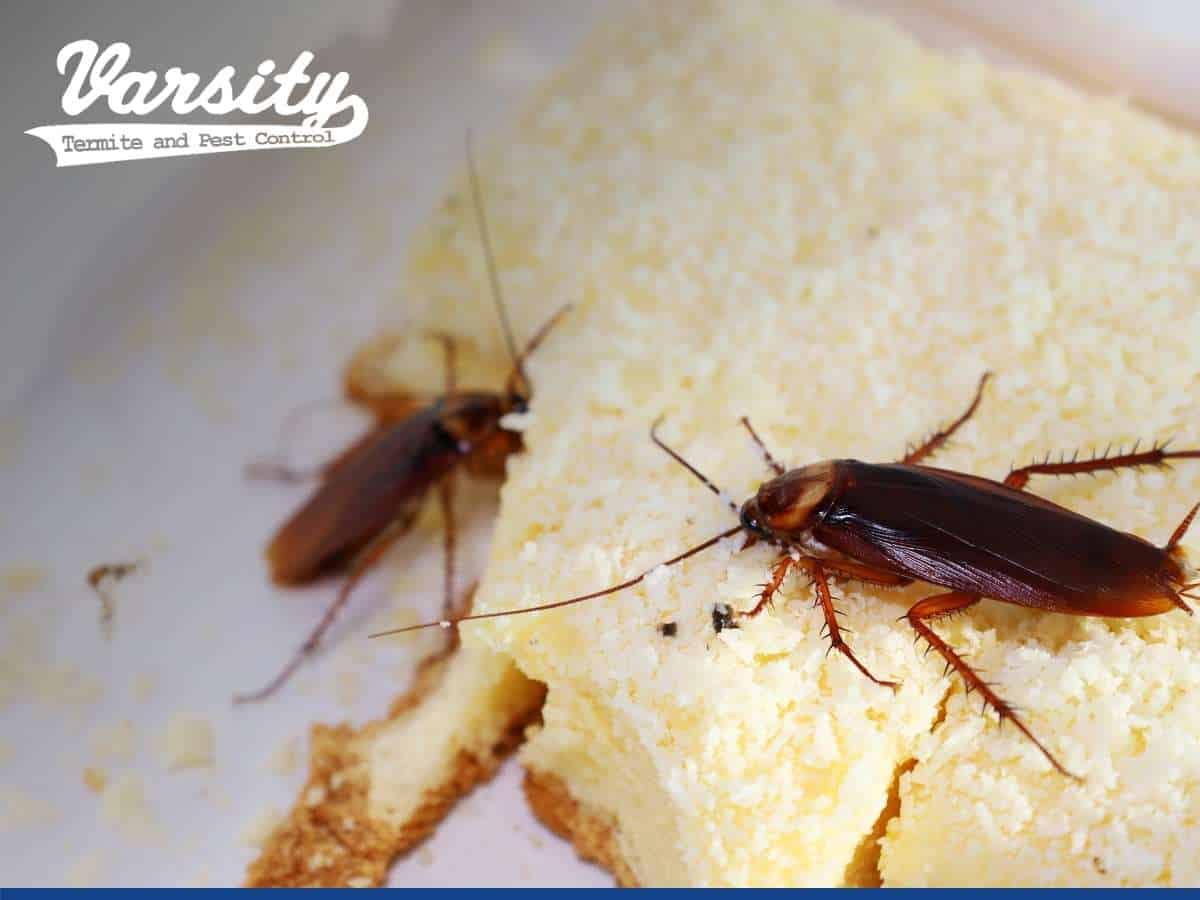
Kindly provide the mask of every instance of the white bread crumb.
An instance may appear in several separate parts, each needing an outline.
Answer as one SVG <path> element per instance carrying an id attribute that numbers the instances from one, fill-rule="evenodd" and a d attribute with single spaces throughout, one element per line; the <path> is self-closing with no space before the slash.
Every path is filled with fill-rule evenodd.
<path id="1" fill-rule="evenodd" d="M 106 785 L 100 795 L 103 818 L 128 839 L 140 843 L 162 843 L 163 837 L 158 821 L 147 805 L 143 780 L 136 773 L 124 773 Z"/>
<path id="2" fill-rule="evenodd" d="M 172 770 L 188 768 L 213 766 L 215 756 L 215 734 L 211 723 L 204 719 L 187 713 L 175 713 L 169 720 L 163 736 L 163 749 L 168 767 Z"/>
<path id="3" fill-rule="evenodd" d="M 99 793 L 103 791 L 109 781 L 107 771 L 94 767 L 85 767 L 82 773 L 82 780 L 86 787 L 94 793 Z"/>

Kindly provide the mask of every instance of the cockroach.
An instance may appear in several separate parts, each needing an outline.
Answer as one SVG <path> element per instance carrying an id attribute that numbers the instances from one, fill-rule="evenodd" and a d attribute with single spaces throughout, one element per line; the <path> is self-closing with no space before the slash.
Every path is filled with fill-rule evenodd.
<path id="1" fill-rule="evenodd" d="M 122 562 L 116 563 L 99 564 L 88 571 L 86 578 L 87 583 L 101 603 L 100 623 L 105 636 L 111 638 L 115 609 L 115 604 L 109 587 L 139 570 L 143 564 L 139 562 Z"/>
<path id="2" fill-rule="evenodd" d="M 856 656 L 843 636 L 829 586 L 831 576 L 888 587 L 920 582 L 944 589 L 917 602 L 901 617 L 963 680 L 968 693 L 976 690 L 1002 721 L 1010 721 L 1060 774 L 1076 779 L 1026 725 L 1022 717 L 931 626 L 988 598 L 1046 612 L 1117 618 L 1145 617 L 1175 610 L 1193 614 L 1185 598 L 1196 599 L 1197 582 L 1180 544 L 1200 506 L 1192 507 L 1162 548 L 1025 491 L 1033 475 L 1065 476 L 1141 467 L 1166 467 L 1173 459 L 1200 458 L 1199 449 L 1171 451 L 1167 443 L 1092 456 L 1049 459 L 1012 469 L 1002 482 L 924 464 L 976 413 L 990 374 L 984 373 L 969 407 L 959 418 L 909 450 L 898 463 L 877 464 L 837 458 L 788 470 L 772 455 L 746 418 L 740 419 L 773 474 L 742 506 L 729 502 L 740 523 L 659 565 L 672 566 L 741 532 L 746 538 L 743 548 L 761 541 L 781 551 L 752 607 L 734 614 L 732 620 L 755 618 L 768 608 L 790 571 L 804 572 L 813 584 L 831 646 L 873 683 L 895 689 L 896 682 L 876 678 Z M 537 606 L 470 616 L 414 628 L 555 609 L 608 595 L 640 583 L 655 568 L 603 590 Z M 720 498 L 726 497 L 715 484 L 658 437 L 661 419 L 651 428 L 652 441 Z M 734 623 L 714 608 L 714 629 Z"/>
<path id="3" fill-rule="evenodd" d="M 265 550 L 273 581 L 284 586 L 304 584 L 326 574 L 345 573 L 346 579 L 307 640 L 276 676 L 260 690 L 234 697 L 236 703 L 262 700 L 278 690 L 316 648 L 360 581 L 391 545 L 411 529 L 428 494 L 436 488 L 442 510 L 445 561 L 443 615 L 454 613 L 454 478 L 460 468 L 475 476 L 501 476 L 508 456 L 522 448 L 521 434 L 501 425 L 505 415 L 526 412 L 533 391 L 524 364 L 568 309 L 560 308 L 518 352 L 503 296 L 483 204 L 482 188 L 468 136 L 467 161 L 475 211 L 491 291 L 513 367 L 501 392 L 465 391 L 456 387 L 454 343 L 448 336 L 440 335 L 445 351 L 446 374 L 445 393 L 424 403 L 407 394 L 373 392 L 365 380 L 350 378 L 347 383 L 347 397 L 372 409 L 377 420 L 371 431 L 317 471 L 321 482 L 312 495 L 278 530 Z M 257 475 L 290 482 L 306 477 L 282 465 L 255 466 Z"/>

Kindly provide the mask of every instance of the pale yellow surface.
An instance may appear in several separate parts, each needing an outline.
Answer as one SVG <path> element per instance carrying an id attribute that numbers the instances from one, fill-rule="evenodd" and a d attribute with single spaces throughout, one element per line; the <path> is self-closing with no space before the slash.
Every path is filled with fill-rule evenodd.
<path id="1" fill-rule="evenodd" d="M 648 442 L 649 422 L 666 413 L 665 437 L 739 501 L 766 475 L 762 461 L 736 420 L 745 413 L 789 465 L 845 455 L 882 462 L 961 410 L 985 368 L 997 373 L 978 416 L 938 463 L 991 477 L 1042 452 L 1177 435 L 1180 445 L 1200 444 L 1200 146 L 1112 101 L 1087 99 L 1045 81 L 929 54 L 887 26 L 808 3 L 730 2 L 666 7 L 602 36 L 547 92 L 482 167 L 505 287 L 521 335 L 566 301 L 577 308 L 530 365 L 537 392 L 524 455 L 512 459 L 490 565 L 475 608 L 498 609 L 558 599 L 614 583 L 735 523 L 730 510 Z M 986 671 L 1084 785 L 1068 784 L 1014 730 L 987 723 L 896 620 L 928 587 L 889 592 L 839 582 L 835 587 L 856 651 L 878 675 L 904 680 L 898 696 L 871 684 L 827 648 L 807 585 L 790 580 L 775 611 L 739 631 L 712 634 L 713 603 L 748 604 L 772 556 L 762 547 L 738 554 L 735 540 L 652 578 L 644 587 L 567 610 L 464 627 L 464 639 L 502 649 L 549 688 L 544 727 L 522 752 L 525 764 L 562 775 L 578 799 L 616 817 L 621 848 L 642 884 L 837 884 L 882 810 L 898 766 L 915 758 L 882 846 L 884 884 L 1194 884 L 1200 882 L 1200 630 L 1180 613 L 1140 623 L 1071 619 L 988 603 L 940 631 Z M 426 319 L 463 334 L 501 359 L 473 226 L 460 199 L 439 213 L 417 252 L 405 297 L 427 300 Z M 1200 494 L 1200 463 L 1174 469 L 1032 483 L 1034 491 L 1160 543 Z M 667 619 L 679 623 L 674 640 L 655 631 Z M 945 721 L 931 730 L 946 691 Z"/>
<path id="2" fill-rule="evenodd" d="M 461 649 L 451 657 L 436 687 L 416 708 L 383 726 L 381 731 L 372 735 L 364 750 L 371 780 L 367 806 L 370 817 L 402 828 L 429 798 L 428 793 L 450 783 L 460 765 L 459 754 L 465 752 L 484 759 L 522 712 L 529 709 L 539 689 L 515 669 L 507 656 L 478 646 Z"/>

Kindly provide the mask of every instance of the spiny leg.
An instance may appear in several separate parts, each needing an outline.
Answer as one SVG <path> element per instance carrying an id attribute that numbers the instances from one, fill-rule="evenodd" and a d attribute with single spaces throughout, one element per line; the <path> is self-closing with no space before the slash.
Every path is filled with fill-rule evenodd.
<path id="1" fill-rule="evenodd" d="M 746 428 L 752 439 L 761 451 L 767 464 L 777 476 L 784 474 L 786 470 L 784 466 L 775 459 L 757 433 L 746 416 L 742 416 L 740 420 L 741 424 Z"/>
<path id="2" fill-rule="evenodd" d="M 1164 552 L 1183 564 L 1186 572 L 1188 567 L 1179 549 L 1179 545 L 1200 510 L 1200 502 L 1192 507 L 1184 518 L 1174 530 L 1170 538 L 1164 548 Z M 1193 610 L 1184 599 L 1186 597 L 1192 600 L 1200 600 L 1200 596 L 1192 592 L 1200 586 L 1200 582 L 1192 582 L 1178 585 L 1172 593 L 1172 598 L 1176 606 L 1189 615 L 1194 615 Z"/>
<path id="3" fill-rule="evenodd" d="M 924 442 L 908 451 L 900 462 L 904 464 L 915 464 L 919 463 L 945 445 L 952 435 L 967 422 L 976 411 L 980 403 L 985 386 L 991 376 L 991 372 L 985 372 L 981 377 L 972 401 L 964 413 L 948 426 L 943 429 L 933 432 Z"/>
<path id="4" fill-rule="evenodd" d="M 1196 503 L 1190 510 L 1173 532 L 1169 540 L 1164 548 L 1166 552 L 1170 553 L 1175 550 L 1186 534 L 1197 514 L 1200 510 L 1200 503 Z"/>
<path id="5" fill-rule="evenodd" d="M 818 600 L 823 610 L 826 628 L 831 645 L 828 652 L 836 650 L 846 657 L 863 675 L 876 684 L 897 690 L 900 683 L 878 679 L 859 661 L 841 635 L 841 631 L 837 619 L 837 611 L 834 606 L 828 583 L 827 574 L 822 563 L 814 558 L 803 558 L 797 562 L 806 569 L 813 581 Z"/>
<path id="6" fill-rule="evenodd" d="M 871 568 L 851 560 L 821 560 L 821 566 L 825 573 L 880 586 L 903 586 L 911 583 L 912 579 L 886 571 Z M 804 557 L 798 559 L 785 552 L 772 564 L 770 581 L 763 585 L 754 608 L 738 613 L 738 618 L 754 618 L 772 603 L 774 594 L 778 591 L 791 568 L 811 569 L 811 559 Z M 749 540 L 739 549 L 743 550 L 752 545 Z"/>
<path id="7" fill-rule="evenodd" d="M 784 552 L 771 566 L 771 573 L 769 581 L 763 585 L 755 606 L 748 610 L 737 612 L 737 619 L 748 619 L 756 617 L 765 609 L 772 604 L 774 594 L 778 591 L 783 582 L 792 568 L 798 565 L 798 561 L 788 552 Z"/>
<path id="8" fill-rule="evenodd" d="M 912 580 L 891 573 L 875 570 L 850 561 L 840 561 L 831 564 L 808 557 L 795 557 L 790 553 L 784 553 L 772 564 L 770 581 L 764 584 L 754 607 L 738 613 L 738 619 L 754 618 L 770 605 L 788 573 L 794 568 L 806 570 L 815 584 L 818 600 L 822 606 L 829 638 L 831 642 L 830 651 L 836 649 L 848 658 L 864 675 L 877 684 L 895 689 L 899 687 L 897 683 L 878 679 L 857 659 L 842 637 L 827 581 L 827 572 L 832 571 L 847 577 L 879 585 L 896 586 L 905 584 Z"/>
<path id="9" fill-rule="evenodd" d="M 283 686 L 305 659 L 314 652 L 359 583 L 393 544 L 411 528 L 420 506 L 414 504 L 413 508 L 399 517 L 368 544 L 354 560 L 346 577 L 336 596 L 308 638 L 287 664 L 266 686 L 252 693 L 235 695 L 234 703 L 256 702 L 268 697 Z"/>
<path id="10" fill-rule="evenodd" d="M 1088 474 L 1125 468 L 1156 467 L 1165 466 L 1171 459 L 1200 458 L 1200 450 L 1167 451 L 1169 441 L 1152 446 L 1149 450 L 1139 452 L 1137 442 L 1130 451 L 1110 456 L 1108 450 L 1089 459 L 1079 460 L 1077 454 L 1069 461 L 1062 457 L 1058 463 L 1051 463 L 1048 456 L 1042 463 L 1036 463 L 1012 470 L 1004 480 L 1004 485 L 1018 490 L 1024 489 L 1032 475 L 1039 474 L 1056 476 Z"/>
<path id="11" fill-rule="evenodd" d="M 848 559 L 822 559 L 822 565 L 827 573 L 836 575 L 849 579 L 880 586 L 897 587 L 907 585 L 913 582 L 911 578 L 882 570 L 869 567 Z"/>
<path id="12" fill-rule="evenodd" d="M 963 679 L 968 694 L 976 689 L 984 699 L 984 708 L 989 705 L 994 708 L 1001 722 L 1007 719 L 1027 738 L 1031 741 L 1058 772 L 1077 781 L 1082 780 L 1069 772 L 1031 731 L 1017 714 L 1012 706 L 998 696 L 991 685 L 970 667 L 967 662 L 930 627 L 929 623 L 966 610 L 980 601 L 980 596 L 959 592 L 949 592 L 928 597 L 914 604 L 905 617 L 917 634 L 922 638 L 945 659 L 948 669 L 953 668 Z"/>

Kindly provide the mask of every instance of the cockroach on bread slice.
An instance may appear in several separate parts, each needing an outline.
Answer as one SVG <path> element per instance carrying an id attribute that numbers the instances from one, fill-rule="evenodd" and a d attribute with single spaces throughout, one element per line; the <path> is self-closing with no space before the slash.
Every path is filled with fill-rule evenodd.
<path id="1" fill-rule="evenodd" d="M 373 410 L 377 423 L 367 434 L 318 471 L 321 482 L 312 495 L 275 534 L 265 551 L 273 580 L 280 585 L 301 585 L 326 574 L 345 573 L 346 579 L 311 635 L 281 671 L 261 689 L 234 697 L 238 703 L 264 699 L 279 689 L 318 645 L 359 582 L 392 544 L 411 529 L 429 493 L 436 488 L 443 511 L 445 558 L 443 615 L 451 616 L 455 608 L 453 563 L 455 546 L 453 507 L 454 477 L 461 467 L 475 475 L 501 475 L 508 456 L 522 448 L 521 435 L 500 424 L 507 414 L 527 411 L 532 389 L 523 364 L 568 309 L 562 307 L 534 335 L 523 351 L 518 352 L 504 302 L 484 210 L 480 181 L 468 137 L 467 159 L 476 217 L 492 294 L 513 367 L 502 392 L 462 391 L 456 388 L 453 340 L 441 335 L 446 357 L 445 394 L 423 402 L 408 395 L 376 390 L 367 379 L 347 379 L 347 396 Z M 283 466 L 256 467 L 257 475 L 290 481 L 304 478 Z"/>
<path id="2" fill-rule="evenodd" d="M 896 463 L 876 464 L 850 459 L 827 460 L 788 470 L 771 455 L 746 418 L 740 420 L 762 452 L 774 476 L 740 507 L 731 503 L 739 524 L 661 564 L 671 566 L 740 532 L 748 535 L 744 547 L 760 541 L 781 551 L 754 606 L 722 621 L 722 626 L 761 614 L 792 570 L 804 572 L 813 582 L 831 645 L 872 682 L 895 689 L 896 683 L 878 678 L 857 659 L 842 634 L 829 589 L 830 575 L 880 585 L 905 585 L 917 580 L 943 589 L 913 605 L 903 617 L 914 630 L 1001 719 L 1011 721 L 1059 773 L 1074 778 L 1016 712 L 932 627 L 933 623 L 972 607 L 985 597 L 1045 612 L 1120 618 L 1151 616 L 1175 610 L 1192 613 L 1186 599 L 1196 587 L 1180 544 L 1200 505 L 1193 507 L 1161 547 L 1024 491 L 1032 475 L 1071 475 L 1166 464 L 1173 459 L 1200 458 L 1200 450 L 1169 451 L 1167 444 L 1081 459 L 1046 460 L 1012 470 L 1001 482 L 923 464 L 977 411 L 989 374 L 984 374 L 969 408 L 951 425 L 935 433 Z M 610 594 L 641 582 L 655 567 L 622 583 L 581 596 L 527 608 L 462 617 L 386 633 L 559 608 Z M 717 486 L 657 437 L 658 422 L 651 430 L 651 440 L 722 498 Z"/>

